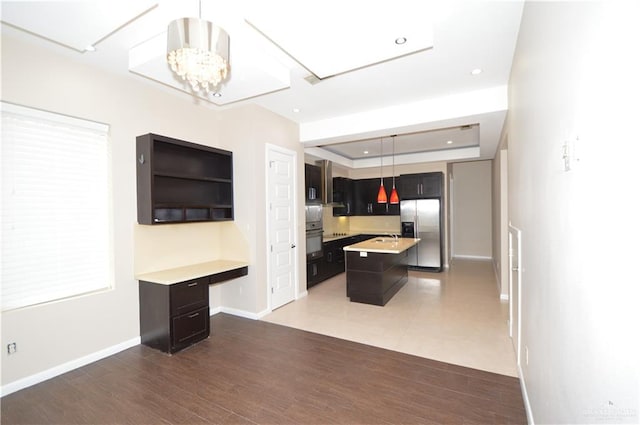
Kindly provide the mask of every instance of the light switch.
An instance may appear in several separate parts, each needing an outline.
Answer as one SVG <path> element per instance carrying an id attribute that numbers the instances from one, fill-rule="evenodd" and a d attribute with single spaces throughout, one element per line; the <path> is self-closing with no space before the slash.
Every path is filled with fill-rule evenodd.
<path id="1" fill-rule="evenodd" d="M 579 158 L 577 154 L 577 147 L 579 140 L 578 136 L 565 141 L 562 148 L 562 156 L 564 163 L 564 171 L 567 172 L 572 170 L 576 166 L 579 161 Z"/>

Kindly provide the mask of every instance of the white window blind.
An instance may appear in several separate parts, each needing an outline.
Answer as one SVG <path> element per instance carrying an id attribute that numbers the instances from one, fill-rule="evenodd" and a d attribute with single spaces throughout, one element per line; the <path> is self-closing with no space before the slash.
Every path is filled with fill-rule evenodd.
<path id="1" fill-rule="evenodd" d="M 67 298 L 109 288 L 112 284 L 110 191 L 108 126 L 102 124 L 18 106 L 2 102 L 2 141 L 0 162 L 2 166 L 1 243 L 2 252 L 1 277 L 1 302 L 3 311 Z"/>

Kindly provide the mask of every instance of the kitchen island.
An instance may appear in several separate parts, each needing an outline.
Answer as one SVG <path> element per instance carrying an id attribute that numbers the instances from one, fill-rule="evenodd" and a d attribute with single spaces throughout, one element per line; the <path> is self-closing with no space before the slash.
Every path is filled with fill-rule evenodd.
<path id="1" fill-rule="evenodd" d="M 346 279 L 347 295 L 352 302 L 356 302 L 384 306 L 404 285 L 408 279 L 408 257 L 407 250 L 417 244 L 420 239 L 408 238 L 378 237 L 344 247 L 346 258 Z"/>

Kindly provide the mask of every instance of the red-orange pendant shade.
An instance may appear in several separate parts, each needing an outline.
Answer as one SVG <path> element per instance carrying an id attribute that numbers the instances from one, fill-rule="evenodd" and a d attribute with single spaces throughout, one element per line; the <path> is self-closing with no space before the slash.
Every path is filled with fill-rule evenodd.
<path id="1" fill-rule="evenodd" d="M 377 200 L 378 203 L 387 203 L 387 194 L 383 184 L 382 185 L 382 180 L 381 183 L 378 193 Z"/>
<path id="2" fill-rule="evenodd" d="M 398 193 L 394 185 L 390 194 L 390 198 L 389 203 L 392 204 L 399 204 L 399 198 Z"/>

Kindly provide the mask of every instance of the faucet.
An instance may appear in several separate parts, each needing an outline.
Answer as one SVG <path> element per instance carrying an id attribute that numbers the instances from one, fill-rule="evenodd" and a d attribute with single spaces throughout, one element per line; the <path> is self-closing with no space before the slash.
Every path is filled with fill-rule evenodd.
<path id="1" fill-rule="evenodd" d="M 387 234 L 392 237 L 395 241 L 396 242 L 398 242 L 399 238 L 397 234 L 389 233 Z"/>

